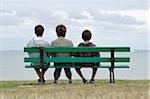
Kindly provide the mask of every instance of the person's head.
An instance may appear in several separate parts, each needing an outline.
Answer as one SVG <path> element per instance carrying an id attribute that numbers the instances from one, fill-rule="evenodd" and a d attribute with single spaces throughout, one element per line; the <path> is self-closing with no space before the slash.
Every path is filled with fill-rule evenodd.
<path id="1" fill-rule="evenodd" d="M 56 28 L 56 32 L 58 37 L 65 37 L 66 33 L 66 28 L 62 23 L 60 26 L 59 24 Z"/>
<path id="2" fill-rule="evenodd" d="M 39 25 L 35 26 L 35 30 L 34 28 L 36 36 L 42 36 L 44 31 L 44 27 L 42 25 Z"/>
<path id="3" fill-rule="evenodd" d="M 89 41 L 91 39 L 92 35 L 90 31 L 88 30 L 84 30 L 82 33 L 82 39 L 85 41 Z"/>

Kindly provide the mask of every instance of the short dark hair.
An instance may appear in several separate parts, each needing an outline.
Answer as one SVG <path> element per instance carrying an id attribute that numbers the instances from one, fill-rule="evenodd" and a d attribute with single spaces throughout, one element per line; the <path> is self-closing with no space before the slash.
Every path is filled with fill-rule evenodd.
<path id="1" fill-rule="evenodd" d="M 65 37 L 66 33 L 66 27 L 65 26 L 61 24 L 62 25 L 58 25 L 56 28 L 56 32 L 58 37 L 62 36 Z"/>
<path id="2" fill-rule="evenodd" d="M 35 30 L 34 28 L 36 36 L 42 36 L 44 31 L 44 27 L 42 25 L 39 25 L 35 26 Z"/>
<path id="3" fill-rule="evenodd" d="M 84 30 L 82 33 L 82 39 L 85 41 L 90 40 L 92 36 L 91 32 L 88 30 Z"/>

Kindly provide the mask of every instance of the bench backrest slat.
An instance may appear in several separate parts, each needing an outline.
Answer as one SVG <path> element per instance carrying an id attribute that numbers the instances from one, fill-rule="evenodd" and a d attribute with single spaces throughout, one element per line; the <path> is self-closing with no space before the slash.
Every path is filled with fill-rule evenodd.
<path id="1" fill-rule="evenodd" d="M 44 51 L 47 52 L 110 52 L 112 48 L 113 49 L 114 49 L 115 52 L 129 52 L 130 50 L 130 48 L 128 47 L 115 47 L 117 48 L 109 47 L 85 47 L 87 48 L 83 47 L 79 47 L 69 48 L 59 47 L 56 47 L 52 48 L 44 48 Z"/>
<path id="2" fill-rule="evenodd" d="M 54 62 L 67 63 L 71 62 L 78 63 L 84 63 L 95 62 L 93 63 L 98 62 L 111 62 L 112 61 L 111 58 L 98 58 L 94 57 L 93 59 L 93 57 L 87 58 L 80 58 L 82 57 L 74 58 L 63 58 L 55 57 L 51 58 L 45 57 L 44 60 L 44 62 Z M 36 62 L 40 62 L 40 58 L 34 57 L 30 57 L 32 58 L 25 58 L 25 60 L 23 61 L 27 62 L 31 62 L 35 63 Z M 114 62 L 129 62 L 130 61 L 128 57 L 122 57 L 118 58 L 114 58 Z"/>
<path id="3" fill-rule="evenodd" d="M 40 51 L 39 47 L 27 47 L 29 48 L 24 48 L 24 52 L 32 53 L 33 52 L 40 52 Z"/>
<path id="4" fill-rule="evenodd" d="M 85 47 L 87 48 L 83 47 L 77 47 L 69 48 L 65 47 L 67 48 L 63 47 L 51 47 L 49 48 L 45 48 L 43 49 L 45 53 L 46 52 L 110 52 L 113 48 L 114 50 L 114 52 L 129 52 L 130 50 L 130 48 L 128 47 Z M 29 48 L 24 48 L 24 52 L 30 52 L 28 53 L 35 52 L 40 52 L 40 51 L 37 46 L 37 48 L 31 48 L 33 47 Z"/>

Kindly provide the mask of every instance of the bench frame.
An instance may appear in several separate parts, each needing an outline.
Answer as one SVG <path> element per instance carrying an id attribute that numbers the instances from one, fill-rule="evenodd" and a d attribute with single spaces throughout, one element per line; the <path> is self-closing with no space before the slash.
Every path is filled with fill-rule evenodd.
<path id="1" fill-rule="evenodd" d="M 110 83 L 115 83 L 115 78 L 114 69 L 117 68 L 129 68 L 129 66 L 121 66 L 115 67 L 115 58 L 116 60 L 115 55 L 115 50 L 117 49 L 121 49 L 117 51 L 120 52 L 129 52 L 130 50 L 130 48 L 128 47 L 96 47 L 102 50 L 98 51 L 100 52 L 110 52 L 110 62 L 111 66 L 98 66 L 98 67 L 96 66 L 92 68 L 107 68 L 109 69 Z M 32 46 L 31 50 L 32 49 L 31 51 L 30 48 L 25 48 L 24 47 L 24 52 L 37 52 L 33 49 L 35 48 L 35 49 L 39 49 L 40 57 L 39 56 L 40 60 L 40 66 L 45 66 L 44 65 L 44 60 L 45 62 L 44 58 L 44 54 L 43 54 L 45 51 L 48 52 L 50 51 L 51 52 L 49 49 L 49 48 L 44 49 L 46 48 L 40 47 L 35 47 L 33 48 Z M 72 66 L 57 66 L 59 67 L 55 66 L 47 66 L 50 68 L 90 68 L 92 67 L 88 67 Z M 38 68 L 33 65 L 31 65 L 29 66 L 24 66 L 27 68 Z M 24 60 L 24 62 L 32 62 L 29 60 L 27 59 L 30 59 L 25 57 Z M 126 61 L 119 61 L 122 62 L 130 62 L 130 58 L 126 58 Z M 79 48 L 77 47 L 72 48 L 77 50 Z M 87 47 L 84 47 L 85 50 Z M 56 49 L 58 48 L 53 48 Z M 48 49 L 48 51 L 46 50 L 47 49 Z M 68 52 L 70 51 L 65 51 Z M 58 52 L 60 52 L 59 50 Z M 72 52 L 71 50 L 70 52 Z M 87 52 L 89 52 L 88 50 Z M 39 67 L 41 68 L 43 67 Z"/>

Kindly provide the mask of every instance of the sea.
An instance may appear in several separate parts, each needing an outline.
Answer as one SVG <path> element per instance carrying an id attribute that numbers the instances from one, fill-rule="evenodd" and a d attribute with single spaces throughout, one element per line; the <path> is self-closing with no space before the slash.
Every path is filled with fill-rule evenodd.
<path id="1" fill-rule="evenodd" d="M 38 78 L 33 68 L 25 68 L 24 57 L 28 57 L 28 54 L 20 50 L 11 50 L 7 51 L 0 51 L 0 81 L 4 81 L 21 80 L 34 80 L 38 79 Z M 130 57 L 130 63 L 126 64 L 131 68 L 116 68 L 115 71 L 115 79 L 126 80 L 150 80 L 150 65 L 148 59 L 149 61 L 150 54 L 150 50 L 133 50 L 135 51 L 128 52 L 124 54 L 123 55 L 119 53 L 115 54 L 117 56 L 123 56 Z M 96 75 L 95 79 L 109 79 L 109 70 L 105 68 L 99 68 Z M 55 78 L 53 76 L 54 70 L 54 68 L 49 68 L 51 69 L 48 69 L 45 75 L 45 79 L 47 80 L 51 80 Z M 86 79 L 90 79 L 91 78 L 92 70 L 91 68 L 83 68 L 82 71 Z M 71 69 L 72 73 L 72 79 L 81 79 L 77 73 L 76 72 L 74 68 Z M 64 70 L 62 70 L 61 74 L 60 79 L 64 79 L 66 80 L 67 78 L 64 72 Z M 101 57 L 106 56 L 110 56 L 110 54 L 106 53 L 100 53 L 101 55 Z"/>

